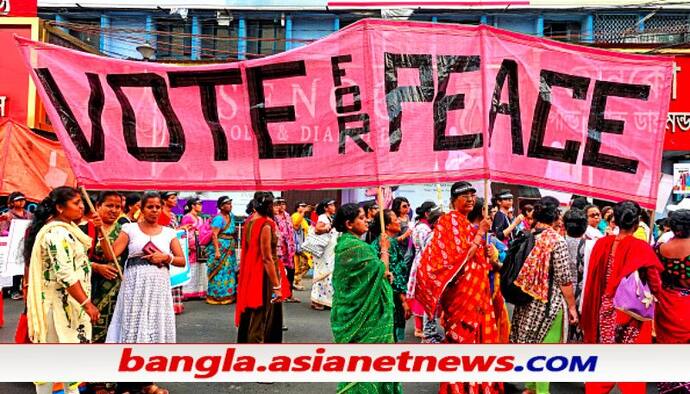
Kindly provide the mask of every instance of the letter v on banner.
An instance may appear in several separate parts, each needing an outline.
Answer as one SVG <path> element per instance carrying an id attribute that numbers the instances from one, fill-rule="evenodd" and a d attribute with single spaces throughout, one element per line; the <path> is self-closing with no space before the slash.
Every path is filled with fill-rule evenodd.
<path id="1" fill-rule="evenodd" d="M 22 38 L 16 38 L 67 156 L 80 183 L 91 190 L 111 189 L 144 190 L 164 183 L 172 190 L 272 190 L 366 187 L 407 183 L 431 183 L 486 179 L 578 193 L 609 200 L 634 199 L 646 207 L 654 207 L 659 180 L 661 156 L 672 78 L 672 59 L 665 57 L 627 54 L 547 40 L 484 26 L 469 26 L 364 19 L 311 44 L 273 56 L 225 64 L 185 67 L 108 59 Z"/>

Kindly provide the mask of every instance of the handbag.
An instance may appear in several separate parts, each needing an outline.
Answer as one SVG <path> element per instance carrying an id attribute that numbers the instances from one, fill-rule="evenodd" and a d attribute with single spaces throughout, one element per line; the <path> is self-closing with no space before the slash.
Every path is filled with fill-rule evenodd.
<path id="1" fill-rule="evenodd" d="M 195 246 L 196 262 L 200 264 L 204 264 L 208 262 L 208 253 L 205 247 L 204 247 L 200 244 L 198 232 L 194 231 Z"/>
<path id="2" fill-rule="evenodd" d="M 638 271 L 636 271 L 622 279 L 616 290 L 613 301 L 615 309 L 619 310 L 636 319 L 642 321 L 649 321 L 654 319 L 655 305 L 656 299 L 652 294 L 648 284 L 642 282 Z"/>
<path id="3" fill-rule="evenodd" d="M 302 250 L 311 254 L 315 257 L 320 258 L 325 252 L 325 250 L 330 242 L 331 236 L 330 232 L 322 234 L 316 234 L 313 227 L 309 229 L 309 232 L 304 242 L 302 243 L 301 248 Z"/>

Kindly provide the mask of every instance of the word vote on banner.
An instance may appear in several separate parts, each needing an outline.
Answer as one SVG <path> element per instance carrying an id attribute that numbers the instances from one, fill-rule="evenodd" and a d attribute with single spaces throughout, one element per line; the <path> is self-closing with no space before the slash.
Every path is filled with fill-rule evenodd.
<path id="1" fill-rule="evenodd" d="M 271 57 L 218 65 L 186 67 L 109 59 L 18 38 L 37 85 L 79 181 L 88 188 L 143 189 L 165 183 L 169 189 L 192 190 L 340 188 L 369 185 L 491 179 L 556 189 L 612 199 L 634 198 L 649 207 L 655 201 L 672 73 L 671 58 L 624 54 L 555 42 L 487 27 L 365 20 L 309 45 Z"/>

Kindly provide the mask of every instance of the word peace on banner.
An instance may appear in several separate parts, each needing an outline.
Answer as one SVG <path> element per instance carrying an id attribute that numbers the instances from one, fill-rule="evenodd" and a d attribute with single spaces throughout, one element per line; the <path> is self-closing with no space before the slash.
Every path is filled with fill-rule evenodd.
<path id="1" fill-rule="evenodd" d="M 17 38 L 78 179 L 86 188 L 143 189 L 165 183 L 169 189 L 189 190 L 341 188 L 384 184 L 423 183 L 487 178 L 614 199 L 631 198 L 652 207 L 657 194 L 663 140 L 672 78 L 672 58 L 625 54 L 545 40 L 488 27 L 371 20 L 363 20 L 307 46 L 262 59 L 223 64 L 188 67 L 110 59 Z"/>

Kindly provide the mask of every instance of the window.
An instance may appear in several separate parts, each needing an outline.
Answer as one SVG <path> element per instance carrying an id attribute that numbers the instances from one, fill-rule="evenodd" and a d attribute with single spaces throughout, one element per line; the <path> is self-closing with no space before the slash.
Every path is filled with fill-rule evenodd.
<path id="1" fill-rule="evenodd" d="M 644 22 L 644 29 L 639 38 L 641 43 L 665 43 L 670 44 L 690 41 L 689 24 L 688 15 L 655 15 Z"/>
<path id="2" fill-rule="evenodd" d="M 576 42 L 580 41 L 581 29 L 581 23 L 578 21 L 544 21 L 544 36 L 561 41 L 572 42 Z"/>
<path id="3" fill-rule="evenodd" d="M 618 43 L 633 42 L 637 39 L 638 25 L 638 15 L 621 15 L 617 14 L 611 15 L 596 15 L 594 30 L 595 30 L 595 41 L 599 42 Z"/>
<path id="4" fill-rule="evenodd" d="M 279 20 L 252 20 L 247 22 L 247 58 L 266 56 L 280 52 L 285 51 L 285 28 L 281 25 Z"/>
<path id="5" fill-rule="evenodd" d="M 457 18 L 445 16 L 440 16 L 436 19 L 438 23 L 451 23 L 469 25 L 479 25 L 480 23 L 480 19 L 478 18 L 463 18 L 459 17 Z"/>
<path id="6" fill-rule="evenodd" d="M 156 54 L 156 59 L 182 59 L 191 57 L 191 24 L 183 20 L 176 19 L 172 20 L 158 20 L 156 24 L 157 35 Z"/>
<path id="7" fill-rule="evenodd" d="M 230 22 L 228 26 L 220 25 L 214 20 L 202 23 L 201 30 L 202 34 L 201 45 L 201 59 L 237 59 L 238 39 L 236 22 Z"/>
<path id="8" fill-rule="evenodd" d="M 68 21 L 68 33 L 72 36 L 96 49 L 100 49 L 100 19 L 70 19 Z"/>

